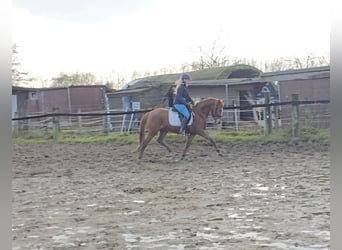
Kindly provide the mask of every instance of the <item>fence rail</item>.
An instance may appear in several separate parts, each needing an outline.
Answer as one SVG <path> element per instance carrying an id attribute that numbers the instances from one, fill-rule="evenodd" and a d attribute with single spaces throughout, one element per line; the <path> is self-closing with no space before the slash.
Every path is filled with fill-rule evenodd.
<path id="1" fill-rule="evenodd" d="M 299 125 L 326 128 L 330 127 L 329 119 L 330 117 L 329 106 L 330 100 L 299 101 L 294 98 L 292 101 L 238 106 L 225 106 L 221 126 L 215 124 L 211 116 L 208 117 L 207 124 L 207 129 L 217 129 L 219 128 L 236 131 L 247 130 L 257 130 L 264 129 L 265 134 L 271 133 L 272 129 L 288 127 L 292 127 L 293 132 L 293 136 L 298 136 Z M 74 134 L 96 133 L 105 134 L 109 132 L 132 133 L 137 133 L 140 120 L 143 114 L 153 109 L 135 110 L 128 111 L 118 110 L 101 111 L 96 112 L 60 113 L 56 108 L 54 112 L 42 114 L 36 114 L 24 117 L 12 117 L 12 127 L 13 134 L 18 136 L 28 134 L 39 137 L 49 135 L 56 138 L 59 131 L 63 131 L 65 134 L 69 133 Z M 253 117 L 246 120 L 242 119 L 245 113 Z"/>

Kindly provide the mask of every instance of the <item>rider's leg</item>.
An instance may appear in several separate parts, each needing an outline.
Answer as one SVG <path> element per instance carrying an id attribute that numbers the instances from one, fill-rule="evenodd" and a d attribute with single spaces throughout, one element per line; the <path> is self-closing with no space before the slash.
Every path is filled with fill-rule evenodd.
<path id="1" fill-rule="evenodd" d="M 183 135 L 187 134 L 186 133 L 187 124 L 188 120 L 185 116 L 181 115 L 181 119 L 180 117 L 181 123 L 181 127 L 179 133 Z"/>
<path id="2" fill-rule="evenodd" d="M 181 127 L 179 133 L 185 135 L 186 130 L 187 126 L 187 123 L 190 118 L 190 113 L 186 107 L 185 105 L 181 104 L 175 104 L 175 107 L 180 114 Z"/>

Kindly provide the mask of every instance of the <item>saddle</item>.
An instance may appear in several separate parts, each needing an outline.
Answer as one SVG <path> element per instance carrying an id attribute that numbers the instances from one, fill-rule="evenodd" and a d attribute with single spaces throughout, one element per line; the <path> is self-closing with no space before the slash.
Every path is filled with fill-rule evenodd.
<path id="1" fill-rule="evenodd" d="M 178 111 L 173 107 L 169 109 L 169 115 L 168 113 L 169 122 L 171 126 L 181 126 L 180 118 L 179 117 L 180 115 Z M 187 125 L 189 126 L 191 125 L 193 121 L 194 113 L 192 112 L 190 112 L 190 117 L 189 121 Z"/>

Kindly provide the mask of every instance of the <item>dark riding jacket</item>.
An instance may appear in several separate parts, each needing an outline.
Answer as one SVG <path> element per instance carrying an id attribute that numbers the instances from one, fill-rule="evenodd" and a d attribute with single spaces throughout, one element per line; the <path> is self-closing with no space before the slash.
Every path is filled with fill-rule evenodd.
<path id="1" fill-rule="evenodd" d="M 182 104 L 186 106 L 188 106 L 189 103 L 194 104 L 194 102 L 192 98 L 191 98 L 189 94 L 188 87 L 183 83 L 178 87 L 176 95 L 174 102 L 174 104 Z"/>

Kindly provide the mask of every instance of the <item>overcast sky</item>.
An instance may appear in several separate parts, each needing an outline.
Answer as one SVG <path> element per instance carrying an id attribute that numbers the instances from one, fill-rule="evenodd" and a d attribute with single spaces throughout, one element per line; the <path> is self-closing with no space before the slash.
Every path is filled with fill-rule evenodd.
<path id="1" fill-rule="evenodd" d="M 227 54 L 233 57 L 244 57 L 259 60 L 271 60 L 278 57 L 297 56 L 304 56 L 310 53 L 321 55 L 330 51 L 330 1 L 302 0 L 275 1 L 271 0 L 212 0 L 208 1 L 194 0 L 39 0 L 12 0 L 12 42 L 17 44 L 23 68 L 31 72 L 31 75 L 50 78 L 61 72 L 91 72 L 96 75 L 107 75 L 113 70 L 130 76 L 133 70 L 152 72 L 163 67 L 174 66 L 178 68 L 183 63 L 190 63 L 198 58 L 198 47 L 209 48 L 215 40 L 219 40 L 221 45 L 225 46 Z"/>

